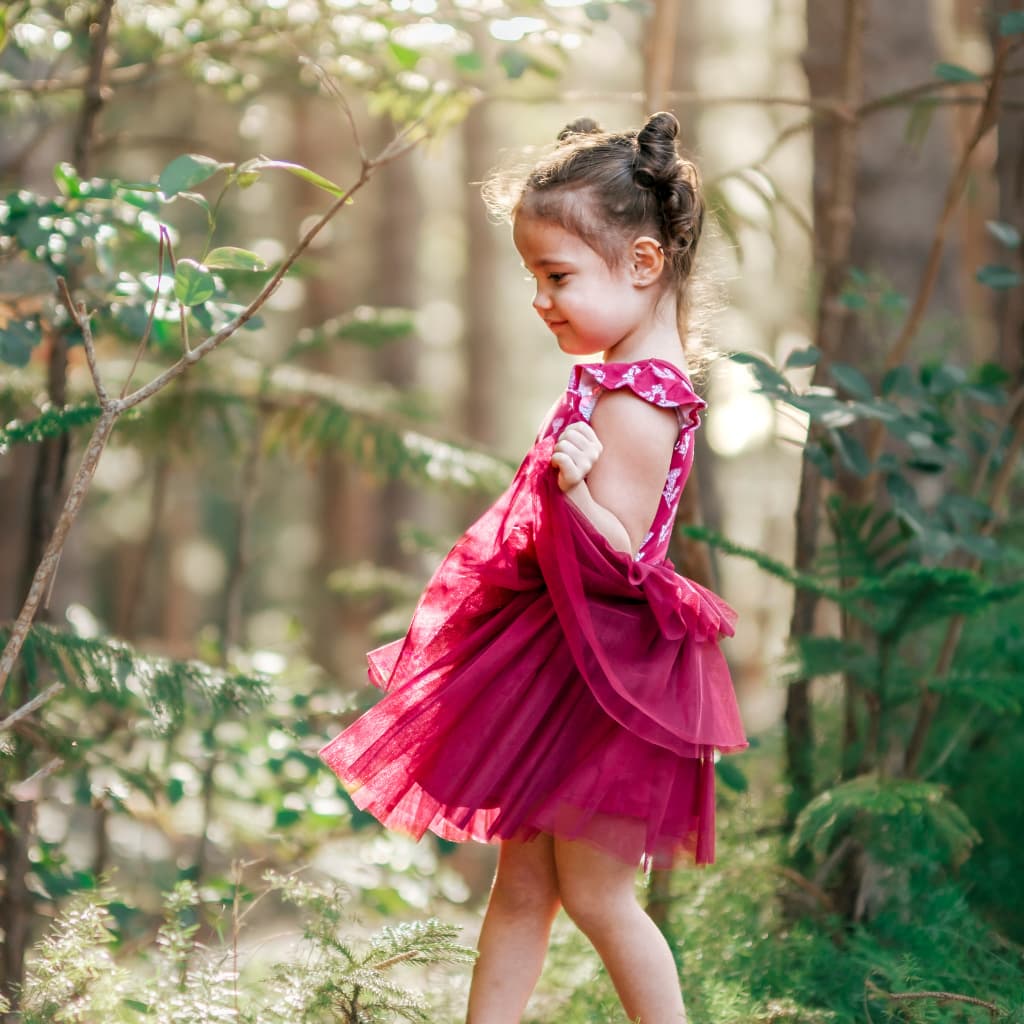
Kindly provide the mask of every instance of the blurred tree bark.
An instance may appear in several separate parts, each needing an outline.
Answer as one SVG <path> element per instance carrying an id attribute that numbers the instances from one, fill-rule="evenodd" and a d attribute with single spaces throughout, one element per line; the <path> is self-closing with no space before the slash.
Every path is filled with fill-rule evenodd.
<path id="1" fill-rule="evenodd" d="M 860 96 L 847 69 L 837 67 L 833 54 L 850 50 L 849 29 L 832 4 L 817 2 L 808 6 L 808 41 L 804 62 L 813 98 L 843 97 L 846 114 L 817 122 L 814 134 L 814 209 L 821 249 L 815 254 L 825 269 L 818 337 L 823 356 L 815 371 L 815 383 L 824 383 L 830 361 L 852 363 L 872 378 L 877 376 L 892 339 L 869 318 L 846 316 L 837 303 L 849 266 L 879 277 L 882 283 L 906 296 L 917 293 L 953 169 L 951 123 L 943 108 L 931 104 L 876 112 L 859 129 L 854 147 L 841 145 L 854 131 L 844 119 L 859 104 L 929 79 L 939 56 L 930 0 L 910 0 L 898 5 L 871 5 L 863 40 Z M 792 790 L 789 811 L 791 820 L 814 792 L 811 764 L 813 745 L 808 681 L 800 680 L 790 685 L 787 704 L 787 767 Z M 885 710 L 862 700 L 855 687 L 845 681 L 840 779 L 877 767 L 876 760 L 888 756 L 864 741 Z M 828 889 L 841 913 L 852 914 L 854 901 L 863 897 L 867 869 L 855 844 L 849 844 L 850 856 L 839 866 L 837 879 Z M 959 310 L 958 243 L 946 245 L 929 313 L 950 313 Z M 798 518 L 797 569 L 806 570 L 817 552 L 817 515 Z M 791 635 L 813 633 L 815 600 L 804 591 L 798 592 Z M 801 511 L 807 513 L 810 497 L 821 508 L 821 482 L 805 460 L 801 491 Z M 853 502 L 861 481 L 840 475 L 837 485 Z M 840 255 L 836 234 L 847 233 L 848 251 Z M 843 621 L 843 634 L 852 639 L 852 623 Z M 837 191 L 851 174 L 842 202 Z M 830 325 L 828 303 L 836 304 Z M 917 343 L 927 344 L 927 332 Z"/>
<path id="2" fill-rule="evenodd" d="M 1024 75 L 1005 76 L 1002 87 L 1003 104 L 1000 111 L 997 127 L 998 146 L 996 164 L 999 194 L 998 220 L 1013 226 L 1024 236 Z M 995 293 L 995 310 L 999 363 L 1019 382 L 1024 384 L 1024 288 L 1017 287 Z M 1017 0 L 995 0 L 993 15 L 990 25 L 994 47 L 999 15 L 1021 8 Z M 1017 267 L 1021 266 L 1021 250 L 1017 251 Z M 998 262 L 1002 262 L 1006 251 L 1001 248 Z"/>
<path id="3" fill-rule="evenodd" d="M 695 56 L 699 49 L 699 13 L 695 0 L 657 0 L 647 23 L 644 50 L 644 115 L 671 107 L 668 98 L 672 91 L 691 91 L 695 86 L 694 74 Z M 713 491 L 712 456 L 702 430 L 696 433 L 695 461 L 680 500 L 677 519 L 680 524 L 696 524 L 705 520 L 702 511 L 707 495 Z M 680 573 L 705 586 L 713 587 L 715 583 L 712 560 L 707 545 L 675 535 L 671 543 L 671 555 Z M 668 920 L 673 898 L 671 887 L 672 872 L 668 870 L 652 870 L 647 899 L 647 912 L 671 941 Z M 697 122 L 692 104 L 675 111 L 680 123 L 683 148 L 692 148 L 697 132 Z"/>
<path id="4" fill-rule="evenodd" d="M 856 183 L 855 161 L 857 123 L 849 117 L 830 119 L 814 131 L 814 154 L 815 260 L 822 266 L 815 341 L 822 353 L 811 380 L 815 385 L 824 381 L 828 365 L 838 345 L 845 312 L 838 300 L 850 259 Z M 861 103 L 863 88 L 863 37 L 867 15 L 864 0 L 846 0 L 842 8 L 817 0 L 808 5 L 808 38 L 805 63 L 811 97 L 838 96 L 848 112 Z M 795 679 L 788 685 L 785 714 L 786 775 L 789 787 L 786 811 L 788 829 L 814 792 L 813 766 L 814 740 L 809 679 Z M 798 572 L 810 569 L 817 551 L 822 484 L 821 477 L 807 458 L 802 461 L 797 513 L 794 562 Z M 808 590 L 796 590 L 789 635 L 798 637 L 813 632 L 817 599 Z M 839 69 L 834 62 L 836 52 L 842 54 Z"/>
<path id="5" fill-rule="evenodd" d="M 488 446 L 499 447 L 501 360 L 496 348 L 498 336 L 494 322 L 494 312 L 498 283 L 497 254 L 497 233 L 489 219 L 487 209 L 475 191 L 467 196 L 466 223 L 466 263 L 461 300 L 465 313 L 463 345 L 467 379 L 464 426 L 469 437 Z M 491 136 L 490 120 L 493 104 L 479 103 L 471 109 L 461 127 L 465 179 L 472 184 L 485 179 L 492 164 L 498 141 Z"/>
<path id="6" fill-rule="evenodd" d="M 0 960 L 0 990 L 15 1010 L 4 1018 L 18 1020 L 19 992 L 24 976 L 25 951 L 29 943 L 34 898 L 28 888 L 29 850 L 36 825 L 36 801 L 13 798 L 5 793 L 0 805 L 3 827 L 0 831 L 0 860 L 3 876 L 3 897 L 0 901 L 0 931 L 4 938 Z M 66 433 L 39 443 L 25 528 L 16 605 L 20 605 L 29 588 L 60 512 L 70 435 Z M 88 70 L 70 148 L 71 160 L 82 178 L 88 178 L 93 170 L 93 151 L 99 115 L 104 103 L 103 78 L 114 0 L 97 0 L 85 21 Z M 74 325 L 69 322 L 65 329 L 48 332 L 47 399 L 58 408 L 67 402 L 68 333 Z M 12 735 L 13 750 L 4 761 L 5 788 L 32 775 L 32 745 L 16 730 Z M 32 696 L 25 672 L 17 670 L 0 704 L 0 716 L 24 703 Z M 75 288 L 76 269 L 69 266 L 67 274 L 71 287 Z"/>

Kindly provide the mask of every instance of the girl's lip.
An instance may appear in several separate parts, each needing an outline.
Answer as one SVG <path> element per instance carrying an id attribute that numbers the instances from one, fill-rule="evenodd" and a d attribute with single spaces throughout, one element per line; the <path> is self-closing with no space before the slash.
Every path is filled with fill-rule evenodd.
<path id="1" fill-rule="evenodd" d="M 556 327 L 562 326 L 568 322 L 564 320 L 546 320 L 546 325 L 552 329 Z"/>

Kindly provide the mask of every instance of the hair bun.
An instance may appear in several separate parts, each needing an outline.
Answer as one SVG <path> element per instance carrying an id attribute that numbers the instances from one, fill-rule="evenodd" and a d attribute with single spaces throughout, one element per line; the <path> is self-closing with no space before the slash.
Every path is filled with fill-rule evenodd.
<path id="1" fill-rule="evenodd" d="M 674 143 L 681 129 L 677 119 L 671 112 L 658 112 L 650 116 L 636 134 L 637 155 L 634 176 L 637 184 L 647 188 L 655 188 L 673 183 L 679 176 L 680 160 Z"/>
<path id="2" fill-rule="evenodd" d="M 581 135 L 594 134 L 602 132 L 600 125 L 592 119 L 587 117 L 581 117 L 567 124 L 558 134 L 557 139 L 560 142 L 566 141 L 575 135 Z"/>

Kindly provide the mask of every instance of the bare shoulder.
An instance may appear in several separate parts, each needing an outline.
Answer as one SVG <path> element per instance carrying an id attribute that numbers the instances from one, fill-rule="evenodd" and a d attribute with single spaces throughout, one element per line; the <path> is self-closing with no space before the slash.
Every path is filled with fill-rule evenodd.
<path id="1" fill-rule="evenodd" d="M 669 458 L 679 430 L 679 422 L 675 409 L 657 406 L 641 398 L 627 388 L 604 393 L 594 407 L 590 423 L 605 449 L 623 447 L 635 457 L 644 458 L 649 455 L 659 462 Z"/>
<path id="2" fill-rule="evenodd" d="M 595 501 L 612 511 L 626 528 L 634 552 L 639 549 L 645 535 L 655 517 L 679 433 L 679 422 L 675 409 L 655 406 L 627 390 L 605 392 L 595 406 L 590 423 L 602 444 L 602 452 L 586 480 Z"/>

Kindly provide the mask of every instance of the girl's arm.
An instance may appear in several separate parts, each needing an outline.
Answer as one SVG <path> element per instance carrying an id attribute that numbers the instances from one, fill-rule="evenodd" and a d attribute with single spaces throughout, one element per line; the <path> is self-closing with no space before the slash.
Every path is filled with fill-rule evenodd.
<path id="1" fill-rule="evenodd" d="M 680 428 L 675 410 L 655 406 L 625 390 L 606 392 L 595 406 L 589 429 L 582 423 L 574 424 L 562 434 L 551 462 L 559 468 L 559 486 L 616 550 L 635 554 L 654 520 L 662 494 Z"/>

